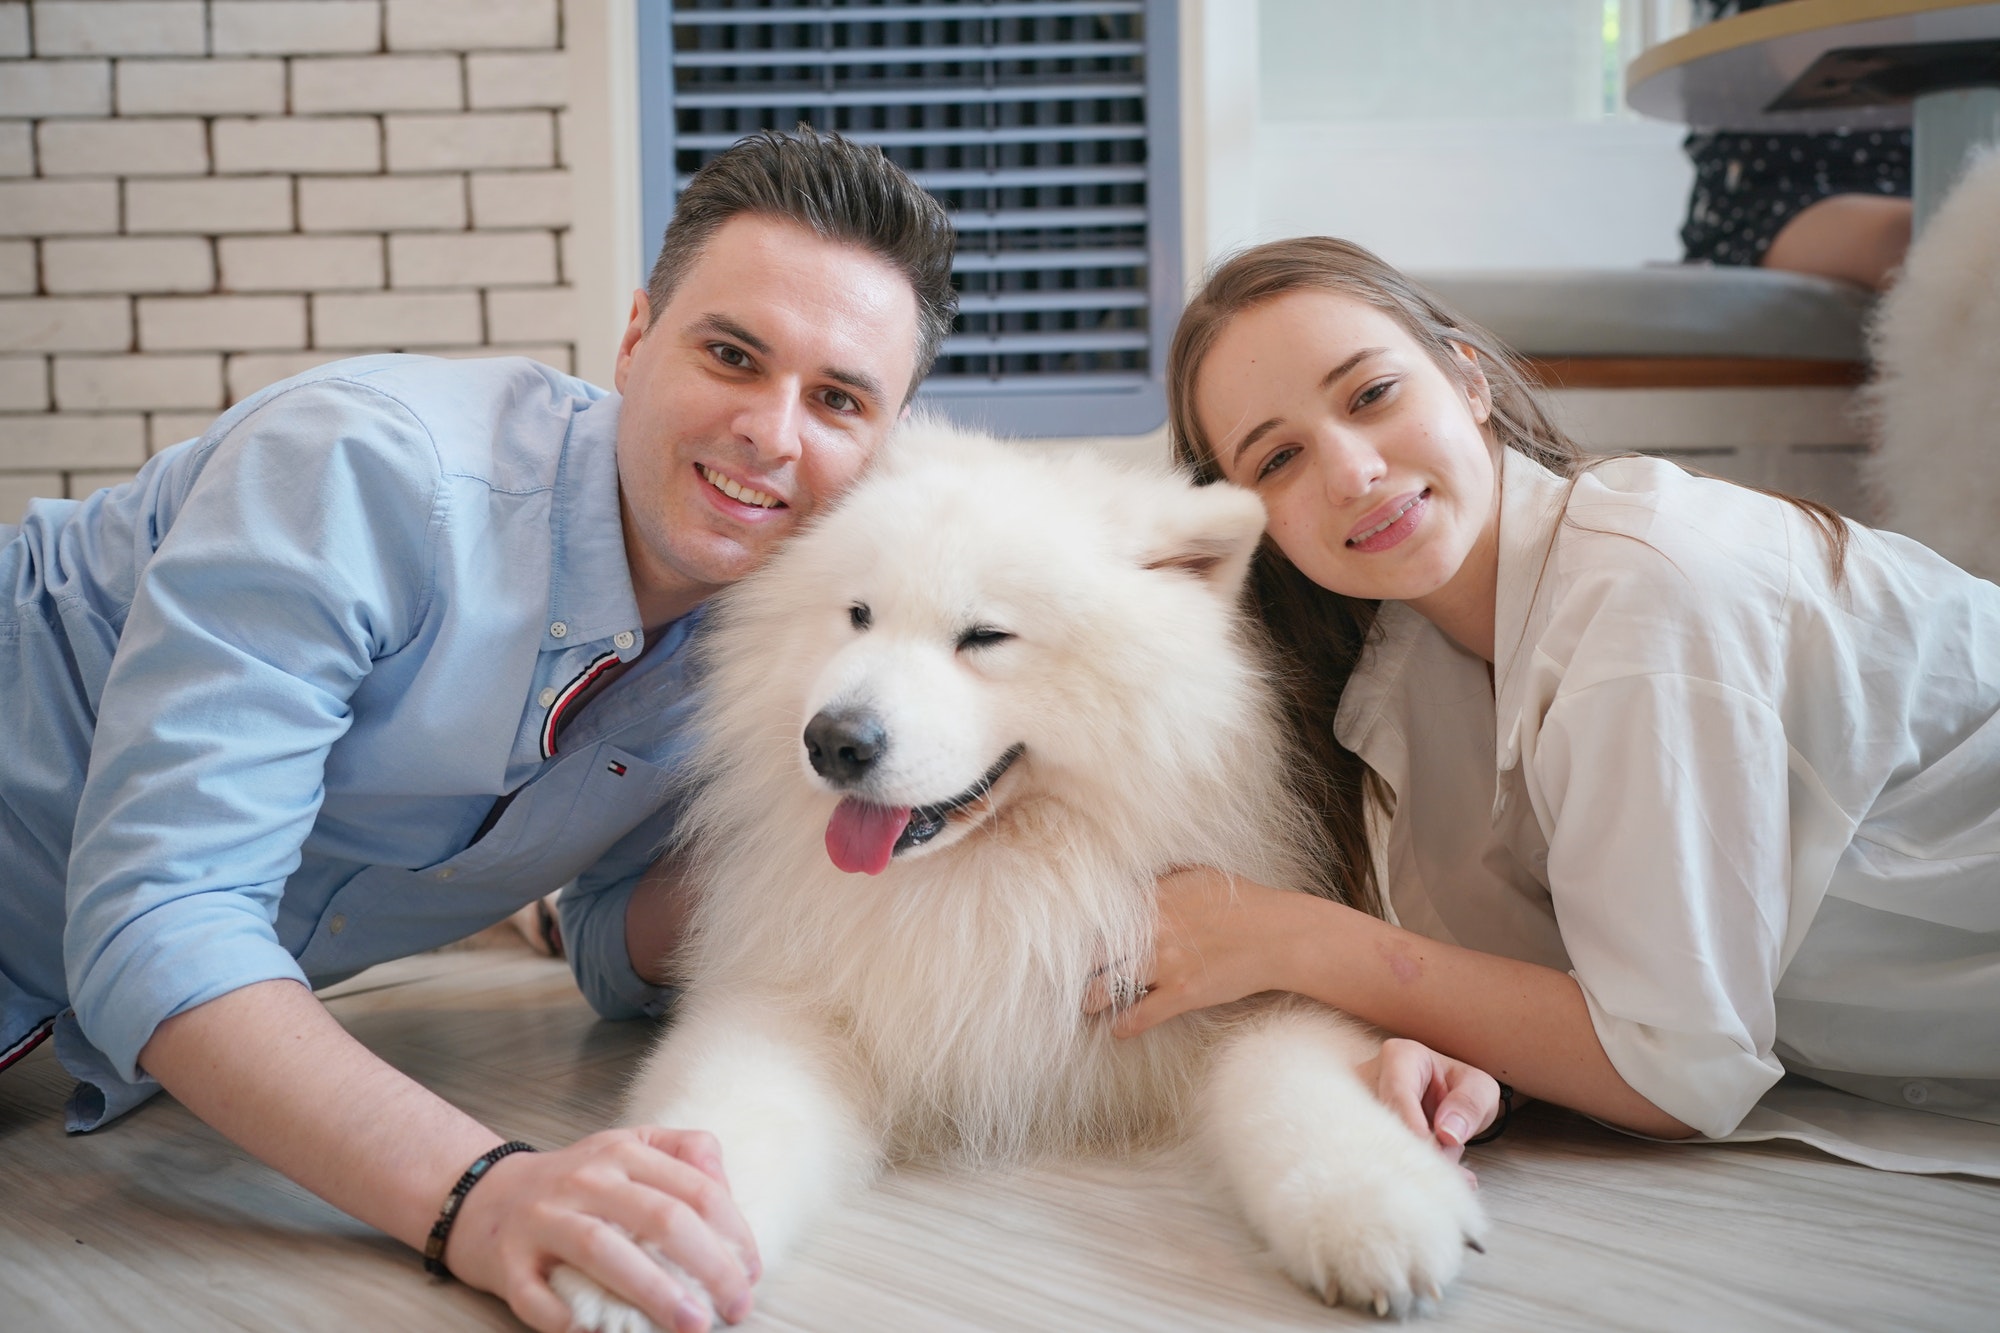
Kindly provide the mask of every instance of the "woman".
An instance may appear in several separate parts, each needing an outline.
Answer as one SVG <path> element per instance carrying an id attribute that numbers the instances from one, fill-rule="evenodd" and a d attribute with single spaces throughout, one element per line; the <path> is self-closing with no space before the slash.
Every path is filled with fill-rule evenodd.
<path id="1" fill-rule="evenodd" d="M 1291 672 L 1295 721 L 1318 761 L 1328 832 L 1351 903 L 1389 907 L 1390 918 L 1198 869 L 1167 877 L 1150 993 L 1117 1019 L 1129 1034 L 1183 1011 L 1274 988 L 1312 995 L 1544 1098 L 1645 1135 L 1729 1135 L 1788 1068 L 1855 1092 L 2000 1123 L 2000 630 L 2000 588 L 1974 579 L 1910 540 L 1850 526 L 1830 511 L 1633 457 L 1585 465 L 1505 351 L 1358 246 L 1311 237 L 1261 246 L 1223 265 L 1185 313 L 1170 358 L 1176 451 L 1198 474 L 1256 489 L 1271 514 L 1254 600 Z"/>

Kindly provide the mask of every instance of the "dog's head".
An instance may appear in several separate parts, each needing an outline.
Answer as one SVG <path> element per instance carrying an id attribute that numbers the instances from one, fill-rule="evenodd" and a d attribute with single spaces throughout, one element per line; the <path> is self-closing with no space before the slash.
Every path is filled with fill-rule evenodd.
<path id="1" fill-rule="evenodd" d="M 1178 476 L 1124 468 L 1093 454 L 1058 455 L 918 422 L 906 428 L 873 473 L 727 599 L 710 662 L 717 699 L 715 744 L 766 780 L 784 782 L 824 821 L 826 851 L 843 870 L 872 873 L 968 839 L 1016 801 L 1050 797 L 1083 803 L 1137 799 L 1193 769 L 1216 770 L 1239 735 L 1244 695 L 1256 682 L 1237 632 L 1236 605 L 1265 517 L 1255 496 L 1224 484 L 1197 489 Z"/>

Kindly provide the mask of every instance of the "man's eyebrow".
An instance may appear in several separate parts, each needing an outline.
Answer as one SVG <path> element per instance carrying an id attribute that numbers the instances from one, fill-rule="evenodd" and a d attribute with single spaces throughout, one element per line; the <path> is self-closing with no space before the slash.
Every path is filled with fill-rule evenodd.
<path id="1" fill-rule="evenodd" d="M 771 351 L 769 344 L 724 315 L 709 312 L 686 327 L 689 335 L 715 334 L 741 343 L 761 355 L 769 355 Z"/>
<path id="2" fill-rule="evenodd" d="M 1377 346 L 1360 349 L 1330 370 L 1319 383 L 1319 389 L 1323 392 L 1337 382 L 1366 358 L 1389 351 L 1387 347 Z M 1271 418 L 1261 423 L 1246 434 L 1231 454 L 1231 467 L 1235 465 L 1244 452 L 1270 431 L 1281 424 L 1281 418 Z"/>

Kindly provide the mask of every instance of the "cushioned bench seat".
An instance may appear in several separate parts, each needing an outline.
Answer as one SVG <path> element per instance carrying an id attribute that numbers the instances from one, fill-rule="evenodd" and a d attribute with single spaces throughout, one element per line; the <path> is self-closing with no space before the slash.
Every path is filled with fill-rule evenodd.
<path id="1" fill-rule="evenodd" d="M 1697 266 L 1665 266 L 1618 270 L 1537 270 L 1421 273 L 1414 276 L 1453 309 L 1497 335 L 1549 381 L 1569 387 L 1704 387 L 1859 383 L 1865 371 L 1865 330 L 1874 294 L 1849 284 L 1770 270 Z"/>

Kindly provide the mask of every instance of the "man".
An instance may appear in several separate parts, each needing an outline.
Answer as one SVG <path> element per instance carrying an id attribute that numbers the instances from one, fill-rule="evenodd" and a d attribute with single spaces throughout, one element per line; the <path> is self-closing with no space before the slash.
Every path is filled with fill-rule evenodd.
<path id="1" fill-rule="evenodd" d="M 383 356 L 335 364 L 271 387 L 228 412 L 205 436 L 161 453 L 130 483 L 82 502 L 37 502 L 20 528 L 0 527 L 0 669 L 13 695 L 0 729 L 0 1069 L 53 1032 L 59 1058 L 80 1079 L 69 1126 L 94 1129 L 164 1087 L 226 1136 L 350 1213 L 421 1249 L 455 1180 L 501 1137 L 404 1077 L 347 1036 L 306 988 L 475 931 L 573 877 L 562 928 L 582 988 L 606 1015 L 658 1012 L 670 996 L 658 967 L 677 926 L 672 878 L 642 879 L 672 820 L 661 793 L 685 745 L 688 635 L 703 599 L 739 577 L 865 469 L 934 358 L 953 316 L 950 225 L 938 205 L 874 150 L 804 132 L 750 138 L 710 164 L 687 189 L 620 347 L 615 396 L 525 361 L 454 362 Z M 639 1244 L 655 1245 L 704 1284 L 731 1321 L 748 1311 L 756 1255 L 705 1137 L 635 1129 L 494 1162 L 452 1220 L 443 1262 L 542 1330 L 570 1322 L 543 1277 L 558 1260 L 584 1270 L 670 1327 L 705 1328 L 707 1318 Z"/>

